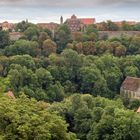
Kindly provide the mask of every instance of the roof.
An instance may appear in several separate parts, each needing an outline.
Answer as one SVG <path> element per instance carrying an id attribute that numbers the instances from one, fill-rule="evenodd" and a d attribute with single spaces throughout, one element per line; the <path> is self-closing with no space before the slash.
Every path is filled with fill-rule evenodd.
<path id="1" fill-rule="evenodd" d="M 94 19 L 96 18 L 78 18 L 74 15 L 72 15 L 70 19 L 69 17 L 66 21 L 66 22 L 75 20 L 79 21 L 83 24 L 85 25 L 89 25 L 94 24 L 96 20 Z"/>
<path id="2" fill-rule="evenodd" d="M 22 37 L 24 36 L 24 34 L 20 32 L 12 32 L 10 33 L 9 33 L 11 41 L 12 40 L 17 40 Z"/>
<path id="3" fill-rule="evenodd" d="M 1 26 L 4 28 L 6 28 L 10 29 L 14 28 L 14 24 L 13 23 L 9 23 L 6 21 L 2 23 L 1 22 Z"/>
<path id="4" fill-rule="evenodd" d="M 9 98 L 15 99 L 15 97 L 12 91 L 8 91 L 6 94 L 6 96 L 11 97 Z"/>
<path id="5" fill-rule="evenodd" d="M 123 89 L 126 90 L 133 91 L 137 91 L 140 86 L 140 78 L 132 77 L 126 77 L 126 78 L 123 83 L 122 86 Z"/>
<path id="6" fill-rule="evenodd" d="M 58 26 L 58 24 L 56 23 L 39 23 L 36 25 L 42 28 L 47 28 L 51 30 L 55 30 Z"/>
<path id="7" fill-rule="evenodd" d="M 137 111 L 137 113 L 140 113 L 140 106 Z"/>
<path id="8" fill-rule="evenodd" d="M 80 18 L 79 20 L 84 24 L 86 25 L 90 25 L 95 23 L 95 18 Z"/>

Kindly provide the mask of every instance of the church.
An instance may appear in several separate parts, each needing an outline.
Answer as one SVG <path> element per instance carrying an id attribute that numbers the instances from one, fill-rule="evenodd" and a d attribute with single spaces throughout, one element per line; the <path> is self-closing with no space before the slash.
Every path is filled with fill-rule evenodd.
<path id="1" fill-rule="evenodd" d="M 96 21 L 95 18 L 78 18 L 74 15 L 72 15 L 70 19 L 69 17 L 64 23 L 65 24 L 70 28 L 71 32 L 78 32 L 85 31 L 85 27 L 89 25 L 95 24 Z M 61 16 L 60 20 L 60 24 L 63 24 L 63 17 Z"/>

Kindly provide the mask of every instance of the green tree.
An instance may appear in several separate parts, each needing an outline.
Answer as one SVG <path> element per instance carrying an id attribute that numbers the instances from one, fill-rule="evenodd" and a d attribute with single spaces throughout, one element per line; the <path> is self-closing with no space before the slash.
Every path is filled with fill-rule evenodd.
<path id="1" fill-rule="evenodd" d="M 43 42 L 42 51 L 42 55 L 47 56 L 48 56 L 53 53 L 56 53 L 57 47 L 56 43 L 53 41 L 49 39 L 48 39 Z"/>
<path id="2" fill-rule="evenodd" d="M 32 56 L 36 56 L 39 52 L 38 43 L 34 41 L 21 40 L 17 40 L 14 44 L 6 47 L 5 50 L 5 55 L 8 56 L 17 55 L 21 55 L 28 54 Z"/>
<path id="3" fill-rule="evenodd" d="M 67 25 L 63 24 L 65 25 L 61 25 L 57 30 L 55 34 L 55 40 L 58 46 L 58 50 L 57 48 L 58 53 L 62 52 L 62 51 L 71 40 L 71 34 L 70 30 Z"/>
<path id="4" fill-rule="evenodd" d="M 33 37 L 37 37 L 38 39 L 39 33 L 39 29 L 37 27 L 31 26 L 32 27 L 28 27 L 24 32 L 24 33 L 27 38 L 27 39 L 32 40 Z"/>
<path id="5" fill-rule="evenodd" d="M 48 98 L 49 101 L 52 102 L 57 101 L 58 102 L 63 100 L 64 96 L 64 89 L 60 83 L 61 82 L 57 82 L 57 83 L 53 85 L 49 85 L 51 86 L 49 87 L 47 92 Z"/>
<path id="6" fill-rule="evenodd" d="M 9 46 L 10 41 L 10 37 L 8 32 L 6 31 L 0 31 L 0 49 L 2 49 L 6 47 L 8 44 Z"/>
<path id="7" fill-rule="evenodd" d="M 74 140 L 76 139 L 74 134 L 72 133 L 67 132 L 67 126 L 68 126 L 62 118 L 54 113 L 50 113 L 46 108 L 50 105 L 46 104 L 48 103 L 38 102 L 33 99 L 29 99 L 23 95 L 21 97 L 15 100 L 7 98 L 4 97 L 0 98 L 0 133 L 1 131 L 0 136 L 1 136 L 3 140 L 11 139 L 24 140 L 34 139 L 39 140 L 51 140 L 55 139 L 60 140 Z"/>

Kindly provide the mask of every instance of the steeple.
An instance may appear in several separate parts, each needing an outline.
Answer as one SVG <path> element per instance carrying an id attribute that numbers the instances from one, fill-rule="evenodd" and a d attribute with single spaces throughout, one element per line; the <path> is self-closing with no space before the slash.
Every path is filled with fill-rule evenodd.
<path id="1" fill-rule="evenodd" d="M 28 23 L 28 19 L 27 18 L 25 22 Z"/>
<path id="2" fill-rule="evenodd" d="M 61 15 L 60 20 L 60 24 L 63 24 L 63 17 Z"/>

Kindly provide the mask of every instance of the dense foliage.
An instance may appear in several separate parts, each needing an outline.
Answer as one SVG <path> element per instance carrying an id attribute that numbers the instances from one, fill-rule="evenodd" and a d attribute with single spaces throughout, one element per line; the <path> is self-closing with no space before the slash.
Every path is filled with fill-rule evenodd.
<path id="1" fill-rule="evenodd" d="M 69 124 L 69 130 L 76 133 L 79 139 L 82 140 L 129 140 L 127 139 L 134 140 L 139 140 L 140 134 L 140 115 L 135 113 L 134 111 L 126 110 L 124 107 L 122 102 L 118 99 L 114 101 L 107 99 L 99 97 L 94 98 L 90 95 L 79 95 L 77 94 L 65 100 L 64 102 L 60 103 L 55 103 L 51 106 L 49 110 L 52 112 L 58 111 L 57 112 L 64 117 Z"/>
<path id="2" fill-rule="evenodd" d="M 15 100 L 3 97 L 0 98 L 0 138 L 4 140 L 57 140 L 63 140 L 61 139 L 68 140 L 75 140 L 75 135 L 67 132 L 67 126 L 64 120 L 59 116 L 54 113 L 51 113 L 46 109 L 49 104 L 41 102 L 36 102 L 35 100 L 31 99 L 31 100 L 22 95 L 20 98 Z"/>
<path id="3" fill-rule="evenodd" d="M 85 33 L 71 33 L 69 29 L 66 25 L 62 25 L 54 32 L 52 32 L 48 29 L 42 29 L 33 24 L 24 21 L 16 25 L 16 31 L 23 32 L 24 36 L 18 40 L 12 42 L 9 37 L 9 33 L 5 31 L 0 31 L 0 91 L 1 95 L 0 100 L 0 138 L 3 140 L 33 140 L 76 140 L 76 138 L 82 140 L 139 140 L 140 134 L 140 116 L 135 112 L 140 105 L 140 100 L 132 100 L 121 99 L 120 94 L 120 88 L 122 83 L 127 76 L 140 77 L 140 37 L 139 35 L 131 37 L 123 35 L 117 38 L 113 38 L 109 39 L 105 37 L 99 39 L 97 26 L 93 25 L 87 27 Z M 118 30 L 118 27 L 108 20 L 107 25 L 103 23 L 107 30 Z M 10 90 L 13 92 L 16 99 L 12 99 L 3 97 L 3 94 Z"/>

